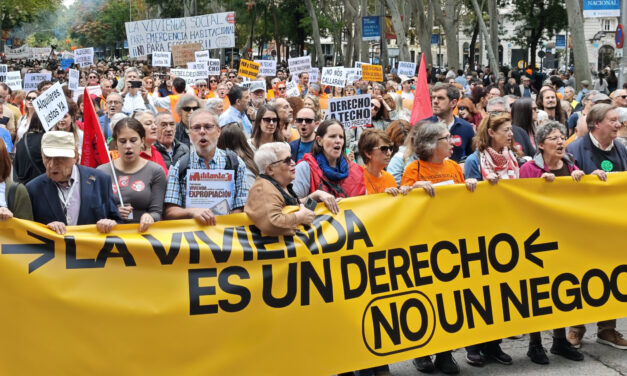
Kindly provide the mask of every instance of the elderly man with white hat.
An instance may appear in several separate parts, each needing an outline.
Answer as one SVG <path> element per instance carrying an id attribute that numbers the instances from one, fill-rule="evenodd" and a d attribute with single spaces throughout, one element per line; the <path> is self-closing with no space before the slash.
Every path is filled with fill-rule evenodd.
<path id="1" fill-rule="evenodd" d="M 414 81 L 413 77 L 403 76 L 405 75 L 400 75 L 401 83 L 402 90 L 401 90 L 400 94 L 403 100 L 413 100 L 414 98 L 414 92 L 412 91 L 412 87 L 411 87 L 414 82 Z"/>
<path id="2" fill-rule="evenodd" d="M 120 219 L 119 213 L 113 199 L 112 181 L 106 174 L 89 167 L 77 165 L 78 154 L 74 136 L 71 132 L 57 131 L 49 131 L 43 137 L 41 143 L 41 151 L 46 172 L 29 182 L 26 187 L 31 198 L 34 220 L 45 225 L 52 230 L 61 235 L 65 234 L 67 226 L 96 224 L 98 231 L 104 233 L 109 233 Z"/>

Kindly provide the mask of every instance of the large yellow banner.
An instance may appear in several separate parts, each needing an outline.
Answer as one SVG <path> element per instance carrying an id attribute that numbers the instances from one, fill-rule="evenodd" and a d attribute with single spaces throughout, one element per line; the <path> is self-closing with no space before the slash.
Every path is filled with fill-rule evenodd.
<path id="1" fill-rule="evenodd" d="M 200 227 L 193 221 L 167 221 L 154 224 L 148 233 L 139 234 L 133 225 L 118 226 L 110 235 L 97 234 L 94 226 L 71 227 L 65 236 L 57 236 L 38 224 L 13 219 L 0 224 L 0 318 L 2 333 L 0 343 L 0 375 L 276 375 L 299 374 L 320 375 L 365 368 L 522 333 L 627 316 L 627 259 L 624 246 L 627 227 L 627 174 L 610 174 L 607 184 L 589 176 L 579 183 L 563 177 L 551 183 L 538 179 L 503 181 L 494 186 L 481 182 L 473 194 L 461 186 L 439 186 L 433 199 L 419 189 L 402 198 L 380 195 L 342 200 L 340 214 L 333 216 L 319 205 L 315 224 L 293 237 L 270 237 L 260 234 L 243 214 L 220 217 L 216 227 Z"/>

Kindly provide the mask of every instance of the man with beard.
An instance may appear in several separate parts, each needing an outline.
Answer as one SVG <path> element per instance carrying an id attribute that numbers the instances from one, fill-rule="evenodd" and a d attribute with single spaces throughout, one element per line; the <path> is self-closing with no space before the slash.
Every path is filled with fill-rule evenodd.
<path id="1" fill-rule="evenodd" d="M 293 112 L 292 108 L 287 100 L 283 98 L 276 98 L 273 103 L 277 110 L 280 121 L 280 125 L 281 129 L 286 128 L 284 127 L 289 127 L 292 121 L 293 117 Z"/>
<path id="2" fill-rule="evenodd" d="M 193 218 L 202 225 L 216 225 L 216 215 L 241 212 L 245 205 L 250 187 L 246 180 L 246 165 L 234 152 L 217 148 L 217 143 L 221 130 L 217 116 L 208 110 L 200 109 L 191 114 L 190 121 L 190 139 L 194 147 L 191 152 L 182 157 L 169 171 L 168 181 L 165 199 L 165 219 L 188 219 Z M 233 190 L 231 194 L 232 199 L 225 205 L 219 203 L 211 208 L 192 207 L 186 203 L 187 189 L 187 169 L 222 170 L 233 170 Z"/>
<path id="3" fill-rule="evenodd" d="M 539 94 L 536 100 L 536 103 L 539 109 L 545 111 L 548 115 L 550 120 L 554 120 L 559 122 L 565 125 L 565 115 L 562 110 L 558 103 L 557 95 L 555 90 L 552 87 L 546 86 L 541 89 Z"/>
<path id="4" fill-rule="evenodd" d="M 252 119 L 255 119 L 257 112 L 260 107 L 266 103 L 266 98 L 265 85 L 263 81 L 256 81 L 252 83 L 250 89 L 251 93 L 250 98 L 251 98 L 250 102 L 251 106 L 249 106 L 248 113 Z"/>
<path id="5" fill-rule="evenodd" d="M 290 144 L 292 159 L 297 162 L 301 160 L 305 154 L 311 151 L 315 138 L 315 131 L 319 123 L 318 114 L 311 108 L 304 107 L 296 114 L 295 123 L 300 136 L 300 138 L 289 143 Z"/>
<path id="6" fill-rule="evenodd" d="M 175 139 L 175 135 L 176 123 L 172 114 L 168 110 L 157 114 L 155 121 L 157 128 L 157 140 L 154 145 L 161 155 L 168 169 L 172 166 L 176 164 L 181 157 L 189 152 L 189 147 L 185 144 Z"/>

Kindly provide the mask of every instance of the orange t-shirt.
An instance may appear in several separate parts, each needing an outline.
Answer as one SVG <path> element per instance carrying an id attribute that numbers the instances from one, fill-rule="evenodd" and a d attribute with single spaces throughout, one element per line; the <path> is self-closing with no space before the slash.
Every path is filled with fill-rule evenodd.
<path id="1" fill-rule="evenodd" d="M 461 166 L 454 161 L 446 158 L 443 163 L 433 163 L 415 160 L 407 166 L 402 176 L 401 182 L 401 186 L 410 186 L 419 181 L 429 181 L 433 184 L 451 180 L 456 184 L 464 183 L 464 176 Z"/>
<path id="2" fill-rule="evenodd" d="M 381 171 L 381 176 L 376 177 L 369 173 L 364 165 L 363 170 L 364 180 L 366 188 L 367 194 L 371 194 L 382 193 L 388 188 L 397 188 L 396 182 L 394 178 L 391 174 L 386 171 Z"/>
<path id="3" fill-rule="evenodd" d="M 290 138 L 289 136 L 288 142 L 291 142 L 300 139 L 300 135 L 297 129 L 294 128 L 290 126 L 289 125 L 290 129 Z"/>

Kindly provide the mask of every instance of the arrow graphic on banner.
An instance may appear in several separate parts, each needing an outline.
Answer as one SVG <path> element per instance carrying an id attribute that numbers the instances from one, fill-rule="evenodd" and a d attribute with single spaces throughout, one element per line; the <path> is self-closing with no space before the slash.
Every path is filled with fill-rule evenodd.
<path id="1" fill-rule="evenodd" d="M 40 254 L 42 255 L 29 264 L 29 273 L 31 273 L 48 262 L 53 259 L 55 255 L 54 242 L 53 240 L 40 236 L 27 230 L 27 234 L 34 238 L 42 241 L 44 243 L 26 244 L 2 244 L 2 254 Z"/>
<path id="2" fill-rule="evenodd" d="M 539 237 L 540 233 L 540 229 L 538 228 L 526 239 L 524 243 L 525 253 L 525 257 L 530 261 L 538 266 L 543 267 L 543 260 L 534 255 L 534 253 L 539 252 L 553 251 L 558 249 L 558 242 L 553 242 L 533 244 L 534 241 Z"/>

